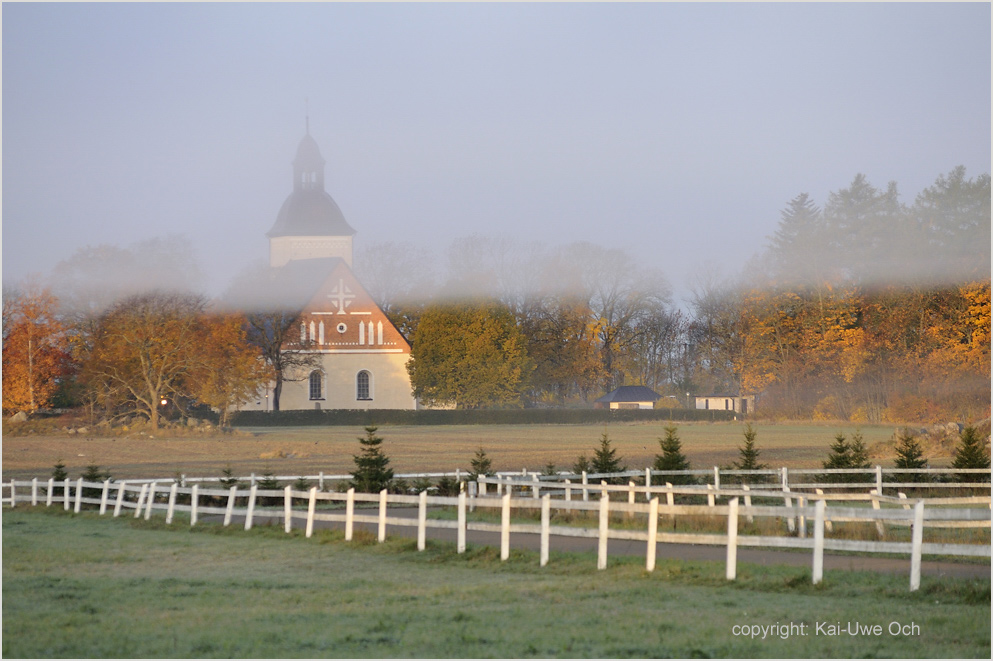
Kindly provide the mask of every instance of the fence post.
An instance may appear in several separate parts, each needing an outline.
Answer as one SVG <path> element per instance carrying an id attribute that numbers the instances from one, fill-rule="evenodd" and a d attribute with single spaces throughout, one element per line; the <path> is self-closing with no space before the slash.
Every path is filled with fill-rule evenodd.
<path id="1" fill-rule="evenodd" d="M 790 514 L 786 516 L 788 530 L 791 534 L 796 530 L 794 517 L 791 512 Z M 784 507 L 792 509 L 792 499 L 788 495 L 784 495 Z M 785 494 L 789 494 L 789 488 L 784 486 L 783 490 Z"/>
<path id="2" fill-rule="evenodd" d="M 881 540 L 885 535 L 885 527 L 882 520 L 877 519 L 875 523 L 878 535 Z M 872 498 L 871 502 L 873 510 L 880 510 L 879 498 Z M 871 490 L 870 495 L 880 495 L 880 493 L 876 490 Z"/>
<path id="3" fill-rule="evenodd" d="M 903 501 L 907 501 L 907 497 L 905 493 L 899 492 L 898 493 L 898 498 Z M 911 507 L 908 503 L 904 503 L 902 507 L 906 510 L 910 510 L 912 508 Z"/>
<path id="4" fill-rule="evenodd" d="M 254 472 L 250 474 L 250 487 L 255 486 L 256 486 L 256 476 Z"/>
<path id="5" fill-rule="evenodd" d="M 666 503 L 669 508 L 672 508 L 674 505 L 674 495 L 672 489 L 673 485 L 666 481 Z M 669 517 L 670 521 L 675 521 L 675 514 L 670 510 Z"/>
<path id="6" fill-rule="evenodd" d="M 582 475 L 582 483 L 584 487 L 583 490 L 583 501 L 589 501 L 589 496 L 588 490 L 586 487 L 588 484 L 588 479 L 587 472 L 583 470 Z"/>
<path id="7" fill-rule="evenodd" d="M 782 487 L 783 491 L 789 491 L 789 484 L 788 471 L 787 467 L 781 467 L 781 477 Z"/>
<path id="8" fill-rule="evenodd" d="M 233 513 L 237 490 L 237 485 L 230 487 L 228 500 L 224 517 L 223 526 L 227 526 L 230 525 Z"/>
<path id="9" fill-rule="evenodd" d="M 16 506 L 15 481 L 16 479 L 12 478 L 10 483 L 11 495 L 10 500 L 12 509 Z"/>
<path id="10" fill-rule="evenodd" d="M 380 543 L 385 542 L 386 536 L 386 527 L 387 501 L 388 491 L 384 488 L 380 493 L 378 531 L 378 540 Z"/>
<path id="11" fill-rule="evenodd" d="M 609 492 L 605 490 L 601 492 L 601 499 L 599 511 L 599 528 L 597 569 L 601 570 L 605 569 L 607 564 L 609 524 Z"/>
<path id="12" fill-rule="evenodd" d="M 154 502 L 155 495 L 157 487 L 157 482 L 152 482 L 149 487 L 146 503 L 145 520 L 150 520 L 150 518 Z"/>
<path id="13" fill-rule="evenodd" d="M 305 536 L 308 538 L 312 537 L 314 525 L 314 518 L 316 506 L 316 499 L 317 487 L 312 487 L 309 491 L 308 509 L 305 532 Z"/>
<path id="14" fill-rule="evenodd" d="M 882 469 L 880 465 L 875 466 L 876 490 L 879 495 L 883 495 Z"/>
<path id="15" fill-rule="evenodd" d="M 805 539 L 807 535 L 806 526 L 806 518 L 802 513 L 797 515 L 798 535 L 800 539 Z M 805 507 L 807 501 L 804 497 L 798 496 L 797 501 L 798 508 L 802 508 Z"/>
<path id="16" fill-rule="evenodd" d="M 48 481 L 48 485 L 46 499 L 46 506 L 49 507 L 51 506 L 53 501 L 54 483 L 54 478 L 50 478 Z"/>
<path id="17" fill-rule="evenodd" d="M 919 499 L 917 503 L 914 507 L 914 519 L 912 533 L 912 546 L 911 565 L 910 590 L 915 591 L 919 589 L 920 585 L 920 576 L 924 520 L 924 501 Z"/>
<path id="18" fill-rule="evenodd" d="M 318 486 L 320 491 L 323 492 L 325 488 L 325 484 L 324 475 L 323 471 L 319 471 L 319 484 Z"/>
<path id="19" fill-rule="evenodd" d="M 833 531 L 833 523 L 829 520 L 825 520 L 824 525 L 825 530 L 829 532 Z M 815 489 L 815 493 L 818 495 L 823 495 L 824 493 L 823 489 Z"/>
<path id="20" fill-rule="evenodd" d="M 549 557 L 550 516 L 550 495 L 546 494 L 542 499 L 541 510 L 541 525 L 540 548 L 540 566 L 544 567 L 547 565 Z"/>
<path id="21" fill-rule="evenodd" d="M 749 485 L 745 484 L 741 488 L 747 493 L 744 497 L 744 505 L 746 509 L 750 509 L 752 505 L 750 494 L 749 496 L 750 489 Z M 746 515 L 746 520 L 749 524 L 754 522 L 754 516 L 750 513 Z"/>
<path id="22" fill-rule="evenodd" d="M 571 501 L 571 480 L 565 478 L 565 486 L 564 499 L 567 503 Z"/>
<path id="23" fill-rule="evenodd" d="M 180 478 L 180 485 L 182 488 L 186 488 L 186 475 L 181 473 Z"/>
<path id="24" fill-rule="evenodd" d="M 651 486 L 651 469 L 646 466 L 645 471 L 646 501 L 650 502 L 652 500 L 652 496 L 649 490 Z"/>
<path id="25" fill-rule="evenodd" d="M 427 491 L 422 491 L 419 496 L 418 520 L 417 541 L 417 551 L 424 551 L 426 546 L 426 518 L 427 496 Z M 464 492 L 460 492 L 460 497 L 462 497 Z"/>
<path id="26" fill-rule="evenodd" d="M 509 557 L 510 515 L 510 493 L 507 493 L 502 496 L 501 513 L 501 561 L 506 561 Z"/>
<path id="27" fill-rule="evenodd" d="M 709 507 L 715 507 L 715 499 L 714 490 L 713 486 L 708 484 L 706 486 L 708 494 L 707 496 L 708 502 Z"/>
<path id="28" fill-rule="evenodd" d="M 83 489 L 83 479 L 81 476 L 77 481 L 75 497 L 75 501 L 74 512 L 78 514 L 81 510 L 81 504 Z M 13 479 L 11 483 L 12 487 L 12 495 L 13 493 Z M 13 494 L 12 497 L 13 500 Z"/>
<path id="29" fill-rule="evenodd" d="M 635 504 L 635 493 L 634 489 L 635 485 L 633 481 L 629 481 L 628 486 L 629 486 L 628 495 L 628 504 Z M 630 519 L 634 517 L 634 513 L 630 511 L 626 513 L 626 519 Z"/>
<path id="30" fill-rule="evenodd" d="M 71 505 L 70 488 L 70 482 L 69 478 L 65 478 L 64 481 L 64 498 L 63 496 L 64 510 L 66 511 L 70 510 Z"/>
<path id="31" fill-rule="evenodd" d="M 102 491 L 100 508 L 99 513 L 101 516 L 105 514 L 107 509 L 109 493 L 110 480 L 106 479 L 103 483 L 103 487 Z"/>
<path id="32" fill-rule="evenodd" d="M 199 484 L 194 483 L 191 489 L 191 499 L 190 522 L 191 527 L 195 525 L 197 521 L 198 511 L 198 494 Z"/>
<path id="33" fill-rule="evenodd" d="M 718 466 L 714 466 L 714 489 L 718 492 L 720 489 L 720 475 Z"/>
<path id="34" fill-rule="evenodd" d="M 465 494 L 460 494 L 458 501 L 458 516 L 457 539 L 457 553 L 464 553 L 466 548 L 466 499 Z"/>
<path id="35" fill-rule="evenodd" d="M 484 481 L 477 481 L 478 487 L 478 492 L 480 496 L 487 496 L 487 483 Z M 479 476 L 485 480 L 486 476 Z"/>
<path id="36" fill-rule="evenodd" d="M 650 508 L 648 520 L 648 536 L 646 552 L 646 570 L 650 572 L 654 571 L 656 562 L 657 537 L 659 500 L 657 496 L 650 500 Z"/>
<path id="37" fill-rule="evenodd" d="M 38 479 L 33 477 L 32 482 L 32 506 L 37 506 L 38 494 Z"/>
<path id="38" fill-rule="evenodd" d="M 727 528 L 726 578 L 730 581 L 735 580 L 736 576 L 737 528 L 738 530 L 738 514 L 739 506 L 738 497 L 730 499 Z"/>
<path id="39" fill-rule="evenodd" d="M 113 515 L 116 519 L 120 515 L 123 504 L 123 500 L 125 493 L 125 487 L 126 481 L 121 481 L 118 485 L 118 492 L 117 496 L 114 510 Z"/>
<path id="40" fill-rule="evenodd" d="M 292 487 L 288 484 L 284 490 L 284 531 L 287 533 L 291 533 L 292 529 Z"/>
<path id="41" fill-rule="evenodd" d="M 166 522 L 167 525 L 171 525 L 173 518 L 178 486 L 177 482 L 173 482 L 170 488 L 170 492 L 167 511 Z"/>
<path id="42" fill-rule="evenodd" d="M 540 481 L 537 473 L 532 475 L 534 483 L 532 487 L 533 493 L 533 498 L 536 499 L 540 498 Z"/>
<path id="43" fill-rule="evenodd" d="M 145 498 L 149 487 L 148 483 L 142 484 L 135 510 L 134 518 L 138 518 L 140 517 Z"/>
<path id="44" fill-rule="evenodd" d="M 348 489 L 346 496 L 346 510 L 345 533 L 345 541 L 351 541 L 353 537 L 354 523 L 354 503 L 355 489 L 353 487 Z"/>
<path id="45" fill-rule="evenodd" d="M 257 485 L 253 483 L 250 488 L 250 490 L 247 508 L 245 522 L 245 529 L 246 531 L 251 529 L 253 522 L 253 518 L 257 495 Z"/>
<path id="46" fill-rule="evenodd" d="M 825 514 L 826 502 L 818 499 L 815 503 L 815 520 L 813 533 L 814 537 L 812 579 L 814 585 L 821 583 L 823 575 L 823 558 L 824 544 Z"/>

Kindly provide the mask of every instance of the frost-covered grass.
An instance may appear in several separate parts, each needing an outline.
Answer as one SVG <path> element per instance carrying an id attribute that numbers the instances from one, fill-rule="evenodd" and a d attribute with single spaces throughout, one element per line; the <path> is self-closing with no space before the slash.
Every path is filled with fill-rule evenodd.
<path id="1" fill-rule="evenodd" d="M 502 564 L 497 549 L 476 546 L 459 556 L 452 545 L 429 542 L 427 551 L 418 554 L 411 540 L 395 539 L 380 545 L 367 533 L 346 544 L 338 532 L 319 531 L 310 539 L 275 528 L 166 527 L 161 519 L 112 518 L 36 508 L 3 511 L 3 657 L 445 657 L 990 657 L 990 581 L 923 577 L 921 591 L 909 593 L 905 576 L 828 572 L 822 585 L 812 586 L 807 569 L 739 564 L 737 582 L 725 582 L 723 563 L 660 561 L 654 574 L 645 573 L 641 559 L 612 558 L 607 570 L 597 571 L 589 554 L 553 554 L 549 565 L 540 569 L 534 553 L 516 551 Z M 807 635 L 758 639 L 732 635 L 733 625 L 768 625 L 804 623 Z M 816 622 L 849 623 L 882 624 L 882 635 L 816 635 Z M 886 631 L 891 622 L 917 626 L 918 635 L 892 636 Z"/>

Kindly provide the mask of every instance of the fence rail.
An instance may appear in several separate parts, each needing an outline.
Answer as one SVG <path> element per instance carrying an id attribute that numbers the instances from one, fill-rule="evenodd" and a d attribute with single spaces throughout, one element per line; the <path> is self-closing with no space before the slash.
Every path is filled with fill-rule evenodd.
<path id="1" fill-rule="evenodd" d="M 82 478 L 75 481 L 12 480 L 2 484 L 1 502 L 12 507 L 62 504 L 64 509 L 80 512 L 84 504 L 99 508 L 99 514 L 150 518 L 154 511 L 164 511 L 166 523 L 172 525 L 176 512 L 188 513 L 191 527 L 205 515 L 223 516 L 224 527 L 243 517 L 246 531 L 261 519 L 282 521 L 287 533 L 302 525 L 308 538 L 312 536 L 316 521 L 343 524 L 346 541 L 352 541 L 355 523 L 375 525 L 379 542 L 385 541 L 388 527 L 417 527 L 417 550 L 424 550 L 427 529 L 455 529 L 458 553 L 465 552 L 467 531 L 498 532 L 502 561 L 509 557 L 511 535 L 534 534 L 540 535 L 540 565 L 547 565 L 551 536 L 597 538 L 597 567 L 606 568 L 608 539 L 640 541 L 646 543 L 646 570 L 653 571 L 658 542 L 726 546 L 727 579 L 735 580 L 738 546 L 812 550 L 813 583 L 822 581 L 824 550 L 910 555 L 910 590 L 919 589 L 921 556 L 925 553 L 952 556 L 991 557 L 989 544 L 923 543 L 924 527 L 956 525 L 990 528 L 990 497 L 911 499 L 874 494 L 805 494 L 741 487 L 706 490 L 696 487 L 584 484 L 587 499 L 553 499 L 549 492 L 540 497 L 512 497 L 513 484 L 498 478 L 483 478 L 465 488 L 464 482 L 458 496 L 431 496 L 425 491 L 415 495 L 344 492 L 298 491 L 289 486 L 279 490 L 231 487 L 226 489 L 204 488 L 198 482 L 187 487 L 174 480 L 85 482 Z M 912 526 L 911 542 L 866 541 L 824 538 L 834 522 L 853 522 Z M 681 516 L 723 517 L 727 521 L 725 534 L 658 532 L 659 518 Z M 762 516 L 785 521 L 787 529 L 796 536 L 738 535 L 738 521 L 743 516 L 749 521 Z M 597 527 L 551 525 L 551 512 L 586 512 L 597 518 Z M 500 524 L 468 520 L 467 513 L 478 508 L 500 511 Z M 457 520 L 428 519 L 427 507 L 456 507 Z M 512 522 L 511 510 L 540 512 L 540 524 Z M 696 496 L 708 494 L 708 505 L 674 503 L 675 496 Z M 417 518 L 397 515 L 396 506 L 417 508 Z M 378 510 L 376 514 L 356 513 L 356 503 L 368 503 Z M 504 492 L 494 496 L 485 495 L 486 484 L 496 483 Z M 830 505 L 836 501 L 869 502 L 872 507 Z M 261 498 L 282 503 L 282 507 L 259 508 Z M 611 515 L 626 521 L 623 527 L 610 528 Z M 773 504 L 752 505 L 752 499 L 771 499 Z M 643 493 L 647 502 L 636 502 L 637 493 Z M 599 494 L 599 500 L 590 502 L 589 493 Z M 627 499 L 611 500 L 611 496 L 626 495 Z"/>

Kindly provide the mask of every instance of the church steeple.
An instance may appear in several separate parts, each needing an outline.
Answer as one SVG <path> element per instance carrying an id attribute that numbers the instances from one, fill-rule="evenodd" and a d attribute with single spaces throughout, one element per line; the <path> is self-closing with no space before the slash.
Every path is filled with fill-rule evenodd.
<path id="1" fill-rule="evenodd" d="M 306 132 L 298 147 L 293 163 L 294 177 L 294 190 L 324 190 L 324 171 L 325 161 L 321 155 L 319 148 L 315 140 L 310 136 L 309 129 L 309 115 L 306 119 Z"/>
<path id="2" fill-rule="evenodd" d="M 336 203 L 325 190 L 324 170 L 325 161 L 316 142 L 309 132 L 309 114 L 304 125 L 306 132 L 299 144 L 292 164 L 294 181 L 293 190 L 281 207 L 275 223 L 267 234 L 270 242 L 270 264 L 276 268 L 294 260 L 341 257 L 349 266 L 352 262 L 352 240 L 355 230 L 350 227 Z"/>

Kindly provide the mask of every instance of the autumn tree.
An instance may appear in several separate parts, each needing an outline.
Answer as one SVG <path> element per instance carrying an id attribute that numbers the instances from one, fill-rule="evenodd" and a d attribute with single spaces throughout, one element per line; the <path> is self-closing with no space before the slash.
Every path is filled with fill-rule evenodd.
<path id="1" fill-rule="evenodd" d="M 232 411 L 240 404 L 255 396 L 270 376 L 258 347 L 247 341 L 246 320 L 242 315 L 231 313 L 207 314 L 202 320 L 201 338 L 196 367 L 191 371 L 195 376 L 192 394 L 201 402 L 219 410 L 221 426 L 227 425 Z"/>
<path id="2" fill-rule="evenodd" d="M 50 280 L 53 291 L 58 295 L 65 315 L 77 323 L 87 319 L 97 319 L 113 304 L 127 297 L 154 291 L 174 293 L 196 291 L 202 282 L 203 272 L 197 260 L 193 243 L 188 237 L 173 235 L 149 239 L 126 246 L 104 244 L 82 247 L 54 267 Z"/>
<path id="3" fill-rule="evenodd" d="M 3 291 L 3 345 L 2 354 L 3 376 L 3 412 L 27 411 L 31 412 L 48 406 L 62 379 L 68 375 L 70 367 L 66 329 L 56 314 L 58 302 L 48 289 L 31 282 L 23 292 Z"/>
<path id="4" fill-rule="evenodd" d="M 306 260 L 300 264 L 293 263 L 281 269 L 272 268 L 265 264 L 252 265 L 239 275 L 223 296 L 224 310 L 240 312 L 245 318 L 245 340 L 255 347 L 267 367 L 273 385 L 271 402 L 273 411 L 279 411 L 283 382 L 303 380 L 310 370 L 320 365 L 320 354 L 311 350 L 313 343 L 300 337 L 298 322 L 300 312 L 313 293 L 314 283 L 323 281 L 327 273 L 320 270 L 322 260 Z"/>
<path id="5" fill-rule="evenodd" d="M 431 404 L 453 404 L 459 408 L 475 409 L 480 407 L 520 404 L 523 391 L 534 366 L 527 355 L 524 340 L 513 316 L 506 307 L 494 302 L 464 302 L 433 305 L 426 310 L 415 333 L 410 361 L 406 364 L 415 397 Z"/>
<path id="6" fill-rule="evenodd" d="M 196 295 L 150 293 L 132 296 L 116 303 L 99 319 L 91 351 L 83 366 L 84 377 L 91 388 L 102 388 L 116 396 L 116 401 L 147 418 L 153 430 L 158 429 L 162 399 L 174 401 L 192 396 L 194 392 L 195 374 L 199 367 L 201 344 L 203 337 L 200 317 L 204 307 L 204 300 Z"/>

